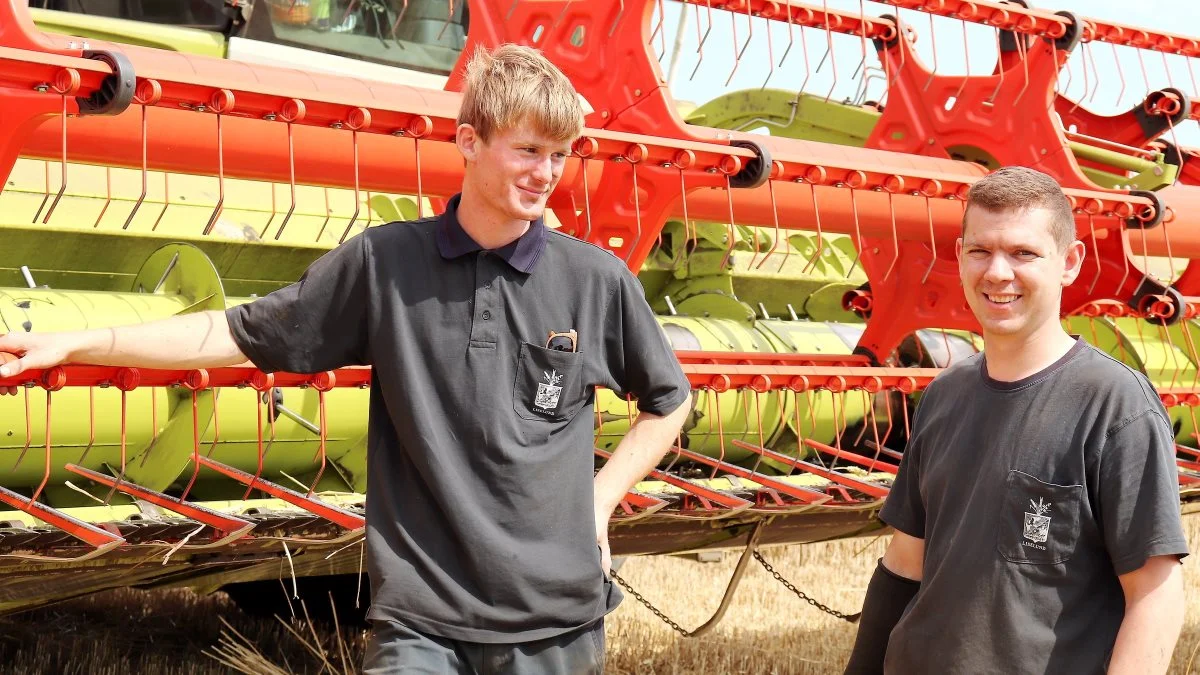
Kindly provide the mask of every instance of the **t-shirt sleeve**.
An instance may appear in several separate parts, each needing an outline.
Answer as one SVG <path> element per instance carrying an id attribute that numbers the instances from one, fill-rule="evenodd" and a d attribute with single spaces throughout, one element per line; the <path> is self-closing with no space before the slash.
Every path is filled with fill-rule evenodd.
<path id="1" fill-rule="evenodd" d="M 929 404 L 927 391 L 926 396 L 918 407 L 913 422 L 914 433 L 901 460 L 896 478 L 888 495 L 879 516 L 885 523 L 906 534 L 921 539 L 925 539 L 926 511 L 920 488 L 921 458 L 921 414 L 923 406 Z"/>
<path id="2" fill-rule="evenodd" d="M 1115 572 L 1119 575 L 1138 570 L 1151 556 L 1176 555 L 1182 558 L 1188 554 L 1187 542 L 1182 529 L 1174 441 L 1167 420 L 1155 411 L 1146 411 L 1109 432 L 1102 454 L 1099 474 L 1100 514 L 1103 535 Z"/>
<path id="3" fill-rule="evenodd" d="M 320 372 L 350 365 L 369 365 L 367 322 L 369 300 L 365 235 L 359 235 L 320 257 L 305 272 L 299 281 L 252 302 L 228 309 L 226 315 L 234 341 L 254 365 L 266 372 L 278 371 L 304 373 Z"/>
<path id="4" fill-rule="evenodd" d="M 639 410 L 661 416 L 672 412 L 690 396 L 690 386 L 670 345 L 647 302 L 641 285 L 629 270 L 621 270 L 617 287 L 609 301 L 605 319 L 605 332 L 599 384 L 612 390 L 622 397 L 629 393 L 636 397 Z"/>

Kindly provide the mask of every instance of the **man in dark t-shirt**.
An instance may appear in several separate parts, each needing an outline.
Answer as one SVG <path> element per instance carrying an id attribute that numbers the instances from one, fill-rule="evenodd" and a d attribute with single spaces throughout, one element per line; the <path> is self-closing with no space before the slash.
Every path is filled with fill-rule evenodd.
<path id="1" fill-rule="evenodd" d="M 1185 610 L 1180 560 L 1188 551 L 1181 524 L 1172 432 L 1166 411 L 1146 377 L 1063 331 L 1059 319 L 1062 288 L 1076 280 L 1084 255 L 1068 200 L 1052 178 L 1031 169 L 1009 167 L 980 180 L 971 189 L 957 250 L 964 293 L 983 330 L 986 351 L 950 367 L 930 384 L 918 407 L 908 448 L 880 517 L 896 532 L 869 585 L 859 632 L 846 673 L 1161 673 L 1167 670 Z"/>
<path id="2" fill-rule="evenodd" d="M 0 337 L 0 351 L 21 354 L 0 376 L 71 362 L 154 368 L 210 368 L 250 362 L 265 371 L 319 372 L 353 364 L 373 366 L 368 439 L 367 559 L 371 580 L 373 633 L 364 667 L 369 674 L 400 672 L 599 673 L 604 665 L 603 618 L 622 598 L 609 579 L 608 521 L 627 490 L 651 470 L 678 436 L 691 389 L 632 272 L 610 252 L 547 229 L 541 217 L 584 123 L 580 102 L 568 80 L 535 50 L 508 45 L 471 58 L 455 142 L 466 163 L 462 190 L 438 217 L 371 228 L 318 259 L 298 282 L 247 305 L 136 326 L 65 334 L 14 334 Z M 592 407 L 597 386 L 636 397 L 640 413 L 606 465 L 593 477 Z"/>

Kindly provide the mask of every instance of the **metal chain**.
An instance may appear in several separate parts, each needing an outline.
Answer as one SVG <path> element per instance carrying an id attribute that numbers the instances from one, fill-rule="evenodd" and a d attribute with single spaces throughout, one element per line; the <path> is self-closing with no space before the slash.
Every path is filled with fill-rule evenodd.
<path id="1" fill-rule="evenodd" d="M 830 615 L 851 623 L 857 623 L 862 612 L 849 615 L 835 610 L 825 605 L 806 594 L 784 578 L 765 560 L 759 552 L 754 551 L 753 556 L 775 579 L 800 598 L 812 606 Z"/>
<path id="2" fill-rule="evenodd" d="M 643 596 L 631 587 L 629 584 L 613 571 L 610 571 L 610 577 L 633 596 L 636 600 L 650 610 L 652 613 L 677 632 L 684 637 L 693 637 L 692 632 L 687 630 L 666 615 Z"/>

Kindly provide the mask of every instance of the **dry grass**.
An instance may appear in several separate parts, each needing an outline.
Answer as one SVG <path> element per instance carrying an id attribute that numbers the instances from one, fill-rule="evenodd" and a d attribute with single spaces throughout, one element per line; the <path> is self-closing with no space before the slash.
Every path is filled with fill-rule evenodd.
<path id="1" fill-rule="evenodd" d="M 180 591 L 150 593 L 122 590 L 19 616 L 0 618 L 0 659 L 6 673 L 127 673 L 198 674 L 240 672 L 349 673 L 342 663 L 360 663 L 366 634 L 343 627 L 339 634 L 326 627 L 245 617 L 223 594 L 203 597 Z M 680 637 L 630 597 L 608 621 L 609 672 L 622 674 L 743 673 L 838 673 L 853 642 L 855 627 L 807 606 L 753 562 L 723 622 L 708 636 L 693 640 Z M 863 539 L 764 551 L 765 556 L 785 578 L 820 601 L 847 612 L 858 611 L 876 558 L 882 553 L 887 539 Z M 731 553 L 720 563 L 702 563 L 680 558 L 639 558 L 627 560 L 621 575 L 687 629 L 700 625 L 716 608 L 737 558 Z M 1189 600 L 1187 622 L 1175 654 L 1172 673 L 1200 672 L 1200 594 L 1200 558 L 1198 554 L 1184 564 Z M 235 670 L 213 658 L 221 650 L 247 664 L 263 657 L 258 666 Z M 1200 548 L 1200 516 L 1184 520 L 1193 549 Z"/>

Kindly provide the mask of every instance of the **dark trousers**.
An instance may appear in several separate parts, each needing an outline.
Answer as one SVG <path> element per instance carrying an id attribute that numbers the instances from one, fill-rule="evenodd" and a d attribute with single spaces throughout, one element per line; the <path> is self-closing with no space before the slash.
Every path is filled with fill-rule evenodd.
<path id="1" fill-rule="evenodd" d="M 605 652 L 604 622 L 602 618 L 594 624 L 559 636 L 531 642 L 507 644 L 489 644 L 458 641 L 418 632 L 398 622 L 375 620 L 364 663 L 364 675 L 390 675 L 394 673 L 439 675 L 448 674 L 477 675 L 599 675 L 603 673 Z"/>

